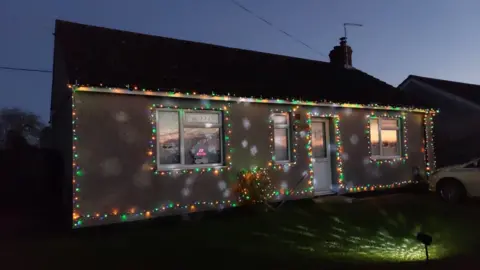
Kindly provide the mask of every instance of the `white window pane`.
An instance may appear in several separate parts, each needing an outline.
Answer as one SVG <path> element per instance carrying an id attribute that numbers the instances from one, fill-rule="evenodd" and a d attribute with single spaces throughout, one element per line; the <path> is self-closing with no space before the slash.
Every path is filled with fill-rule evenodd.
<path id="1" fill-rule="evenodd" d="M 158 148 L 159 164 L 180 164 L 180 144 L 179 123 L 179 119 L 178 112 L 174 111 L 157 111 L 157 118 L 158 128 L 157 132 L 158 136 Z"/>
<path id="2" fill-rule="evenodd" d="M 211 164 L 215 163 L 217 164 L 221 162 L 221 151 L 220 128 L 184 128 L 185 161 L 185 165 L 200 164 Z"/>
<path id="3" fill-rule="evenodd" d="M 381 122 L 381 128 L 384 129 L 394 129 L 398 128 L 398 120 L 396 119 L 382 119 Z"/>
<path id="4" fill-rule="evenodd" d="M 395 156 L 399 155 L 398 150 L 398 131 L 396 130 L 382 130 L 381 132 L 382 144 L 383 156 Z"/>
<path id="5" fill-rule="evenodd" d="M 373 156 L 378 155 L 380 155 L 379 135 L 378 130 L 378 119 L 371 119 L 370 122 L 370 137 L 371 149 L 371 153 Z"/>
<path id="6" fill-rule="evenodd" d="M 316 158 L 327 158 L 326 143 L 325 122 L 313 122 L 312 125 L 312 146 L 313 156 Z"/>
<path id="7" fill-rule="evenodd" d="M 286 124 L 288 123 L 287 116 L 288 118 L 287 114 L 274 114 L 272 117 L 274 124 Z"/>
<path id="8" fill-rule="evenodd" d="M 288 145 L 288 129 L 274 129 L 274 150 L 275 160 L 278 161 L 286 161 L 289 159 L 288 156 L 288 150 L 289 152 Z"/>
<path id="9" fill-rule="evenodd" d="M 219 124 L 220 122 L 220 114 L 216 113 L 198 113 L 188 112 L 186 113 L 185 114 L 185 123 L 188 124 Z"/>

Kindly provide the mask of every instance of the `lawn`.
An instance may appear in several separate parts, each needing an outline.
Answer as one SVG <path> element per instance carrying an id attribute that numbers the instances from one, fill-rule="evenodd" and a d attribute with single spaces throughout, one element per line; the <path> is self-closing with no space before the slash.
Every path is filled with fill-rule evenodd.
<path id="1" fill-rule="evenodd" d="M 439 261 L 463 254 L 469 254 L 479 247 L 480 231 L 480 210 L 474 202 L 461 205 L 448 205 L 429 195 L 400 194 L 364 199 L 349 203 L 328 202 L 316 204 L 311 201 L 288 202 L 275 212 L 265 212 L 262 207 L 239 208 L 221 213 L 200 214 L 183 221 L 167 221 L 141 222 L 124 226 L 106 227 L 76 231 L 70 235 L 31 238 L 3 244 L 3 254 L 16 261 L 16 265 L 35 266 L 35 269 L 65 267 L 76 269 L 100 268 L 133 269 L 186 269 L 203 267 L 233 269 L 323 269 L 327 267 L 354 264 L 358 266 L 376 264 L 393 266 L 397 265 L 424 266 L 425 250 L 415 238 L 417 232 L 421 231 L 433 236 L 433 243 L 429 250 L 431 259 Z"/>

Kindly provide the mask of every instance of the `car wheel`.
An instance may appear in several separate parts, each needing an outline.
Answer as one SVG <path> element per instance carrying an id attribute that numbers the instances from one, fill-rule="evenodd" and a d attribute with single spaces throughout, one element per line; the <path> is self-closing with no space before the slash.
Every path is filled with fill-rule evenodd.
<path id="1" fill-rule="evenodd" d="M 442 181 L 438 189 L 439 194 L 442 199 L 448 202 L 454 203 L 461 202 L 466 196 L 466 191 L 464 187 L 459 181 L 455 180 L 451 179 L 453 180 L 446 180 Z"/>

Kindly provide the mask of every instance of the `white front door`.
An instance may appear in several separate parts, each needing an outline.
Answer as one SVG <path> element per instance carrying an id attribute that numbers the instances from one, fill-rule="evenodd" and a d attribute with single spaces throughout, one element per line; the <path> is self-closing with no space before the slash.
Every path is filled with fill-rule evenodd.
<path id="1" fill-rule="evenodd" d="M 313 163 L 314 179 L 315 195 L 319 195 L 331 193 L 332 178 L 331 163 L 330 147 L 329 128 L 329 120 L 325 118 L 312 118 L 311 129 L 312 127 L 312 153 Z"/>

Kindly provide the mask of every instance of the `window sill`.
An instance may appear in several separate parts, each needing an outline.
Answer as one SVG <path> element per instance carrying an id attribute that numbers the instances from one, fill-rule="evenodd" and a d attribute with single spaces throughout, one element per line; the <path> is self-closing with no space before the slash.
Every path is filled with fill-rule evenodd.
<path id="1" fill-rule="evenodd" d="M 189 170 L 202 169 L 225 169 L 229 167 L 229 166 L 222 164 L 201 164 L 197 165 L 166 165 L 157 167 L 156 169 L 158 172 L 175 171 Z"/>
<path id="2" fill-rule="evenodd" d="M 370 159 L 374 161 L 381 160 L 401 160 L 405 158 L 401 156 L 371 156 Z"/>

